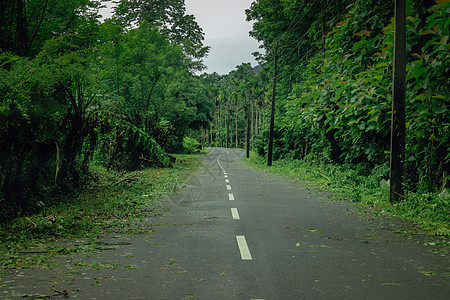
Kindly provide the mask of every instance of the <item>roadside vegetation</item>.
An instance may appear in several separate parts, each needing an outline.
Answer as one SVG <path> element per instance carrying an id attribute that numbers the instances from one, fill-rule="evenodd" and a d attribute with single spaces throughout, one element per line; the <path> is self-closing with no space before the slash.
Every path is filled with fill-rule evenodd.
<path id="1" fill-rule="evenodd" d="M 418 224 L 429 234 L 449 235 L 450 108 L 449 75 L 449 54 L 450 2 L 446 0 L 411 0 L 407 2 L 406 133 L 404 193 L 398 203 L 390 203 L 387 198 L 389 172 L 394 24 L 394 1 L 372 0 L 309 1 L 305 0 L 255 0 L 246 11 L 247 20 L 254 23 L 250 35 L 261 43 L 261 53 L 254 53 L 261 65 L 254 67 L 244 62 L 226 75 L 199 73 L 204 70 L 203 60 L 210 50 L 203 44 L 204 34 L 192 15 L 186 14 L 185 1 L 119 0 L 110 19 L 102 20 L 99 12 L 102 0 L 0 1 L 0 16 L 0 212 L 1 264 L 10 266 L 22 263 L 21 253 L 42 238 L 46 241 L 85 234 L 100 234 L 101 228 L 125 223 L 118 221 L 159 214 L 155 200 L 157 196 L 172 193 L 194 167 L 188 158 L 176 163 L 170 153 L 200 154 L 203 146 L 250 148 L 259 155 L 250 160 L 260 167 L 270 155 L 274 162 L 271 171 L 314 181 L 337 192 L 338 197 L 373 207 L 375 212 L 397 216 Z M 272 98 L 274 105 L 273 153 L 269 154 L 269 128 Z"/>
<path id="2" fill-rule="evenodd" d="M 376 0 L 351 0 L 331 1 L 318 4 L 304 0 L 257 0 L 246 10 L 247 20 L 254 22 L 250 35 L 260 42 L 264 51 L 255 54 L 263 68 L 252 68 L 247 64 L 242 64 L 229 74 L 218 78 L 209 77 L 215 88 L 210 90 L 216 105 L 208 136 L 210 145 L 230 147 L 245 147 L 247 143 L 260 156 L 251 160 L 261 167 L 271 158 L 273 166 L 270 171 L 320 182 L 323 187 L 337 191 L 338 198 L 365 204 L 374 208 L 377 213 L 389 214 L 418 224 L 429 234 L 448 235 L 450 212 L 449 198 L 450 144 L 450 95 L 448 82 L 449 54 L 450 2 L 441 0 L 407 0 L 406 28 L 407 32 L 406 92 L 406 140 L 403 183 L 399 201 L 389 200 L 390 155 L 394 38 L 394 1 Z M 270 117 L 272 98 L 274 103 L 273 151 L 269 154 Z"/>
<path id="3" fill-rule="evenodd" d="M 202 61 L 210 48 L 203 45 L 203 32 L 192 15 L 187 15 L 184 1 L 117 1 L 112 17 L 102 21 L 99 11 L 103 1 L 90 0 L 58 1 L 60 0 L 1 1 L 0 30 L 0 223 L 8 223 L 55 205 L 62 195 L 74 195 L 86 189 L 92 181 L 92 166 L 101 166 L 112 172 L 138 171 L 150 167 L 169 167 L 171 163 L 170 153 L 182 151 L 183 139 L 189 136 L 196 138 L 212 118 L 213 104 L 208 101 L 205 88 L 194 73 L 205 68 Z"/>
<path id="4" fill-rule="evenodd" d="M 362 204 L 373 214 L 381 216 L 396 217 L 415 224 L 416 230 L 411 234 L 420 233 L 439 236 L 450 236 L 450 194 L 446 189 L 444 192 L 426 193 L 409 192 L 405 194 L 402 201 L 394 204 L 389 202 L 389 185 L 385 178 L 385 174 L 388 170 L 388 166 L 382 165 L 369 171 L 354 165 L 340 165 L 326 164 L 308 157 L 302 160 L 276 160 L 272 167 L 267 167 L 265 159 L 251 151 L 250 159 L 243 159 L 253 166 L 263 170 L 284 176 L 293 177 L 309 186 L 312 182 L 315 188 L 326 191 L 333 191 L 331 199 L 339 201 L 348 201 Z"/>
<path id="5" fill-rule="evenodd" d="M 108 234 L 122 232 L 143 234 L 152 232 L 153 228 L 145 219 L 167 213 L 166 209 L 162 208 L 160 204 L 161 197 L 172 195 L 181 189 L 183 182 L 198 168 L 199 164 L 197 157 L 205 152 L 199 151 L 198 154 L 187 154 L 175 155 L 177 159 L 172 168 L 149 168 L 138 171 L 126 172 L 107 171 L 104 167 L 92 166 L 91 171 L 92 185 L 84 191 L 56 199 L 54 205 L 41 209 L 39 213 L 17 218 L 10 223 L 0 225 L 0 269 L 6 270 L 14 268 L 22 268 L 44 264 L 47 259 L 53 255 L 96 249 L 98 239 Z M 68 248 L 61 245 L 62 240 L 82 238 L 91 242 L 82 247 Z"/>

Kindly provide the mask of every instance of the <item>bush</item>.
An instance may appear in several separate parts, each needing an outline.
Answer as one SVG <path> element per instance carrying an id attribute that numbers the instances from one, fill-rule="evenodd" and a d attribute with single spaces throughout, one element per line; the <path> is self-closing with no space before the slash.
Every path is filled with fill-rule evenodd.
<path id="1" fill-rule="evenodd" d="M 196 140 L 189 137 L 184 137 L 183 140 L 183 147 L 186 152 L 190 154 L 199 152 L 201 149 L 201 144 Z"/>

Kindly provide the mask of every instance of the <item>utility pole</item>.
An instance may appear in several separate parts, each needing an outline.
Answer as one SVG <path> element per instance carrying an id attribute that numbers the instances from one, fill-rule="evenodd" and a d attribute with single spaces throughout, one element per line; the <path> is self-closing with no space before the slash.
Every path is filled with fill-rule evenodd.
<path id="1" fill-rule="evenodd" d="M 250 95 L 248 99 L 247 112 L 247 127 L 246 144 L 246 158 L 249 158 L 250 146 L 250 102 L 251 104 Z"/>
<path id="2" fill-rule="evenodd" d="M 274 123 L 275 105 L 276 91 L 277 69 L 277 61 L 278 57 L 277 50 L 277 42 L 275 43 L 274 60 L 274 65 L 273 82 L 272 103 L 271 110 L 270 129 L 269 133 L 268 158 L 267 164 L 268 166 L 272 166 L 273 147 L 274 129 Z"/>
<path id="3" fill-rule="evenodd" d="M 393 79 L 392 104 L 391 130 L 390 157 L 390 203 L 398 202 L 403 193 L 403 181 L 405 153 L 405 108 L 406 86 L 406 0 L 395 0 L 395 25 L 394 48 Z"/>

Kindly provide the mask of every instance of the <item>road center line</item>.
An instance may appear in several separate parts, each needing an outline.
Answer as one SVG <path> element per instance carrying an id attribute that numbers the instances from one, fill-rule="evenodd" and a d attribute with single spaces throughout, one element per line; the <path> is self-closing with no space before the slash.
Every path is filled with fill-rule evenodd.
<path id="1" fill-rule="evenodd" d="M 218 165 L 223 171 L 225 174 L 225 170 L 222 166 L 220 162 L 220 159 L 224 156 L 228 155 L 229 154 L 229 150 L 228 152 L 227 150 L 225 154 L 223 154 L 217 158 L 217 163 Z"/>
<path id="2" fill-rule="evenodd" d="M 237 208 L 231 208 L 231 210 L 232 216 L 234 220 L 240 220 L 240 218 Z"/>
<path id="3" fill-rule="evenodd" d="M 224 178 L 228 178 L 228 175 L 225 175 Z"/>
<path id="4" fill-rule="evenodd" d="M 226 185 L 227 189 L 227 190 L 231 190 L 231 185 Z"/>
<path id="5" fill-rule="evenodd" d="M 229 183 L 229 180 L 227 179 L 224 180 L 226 181 L 224 182 Z"/>
<path id="6" fill-rule="evenodd" d="M 234 200 L 234 195 L 232 194 L 228 194 L 229 199 L 230 201 L 234 201 L 235 199 Z"/>
<path id="7" fill-rule="evenodd" d="M 236 236 L 237 241 L 241 256 L 242 260 L 252 260 L 252 257 L 246 241 L 245 236 Z"/>

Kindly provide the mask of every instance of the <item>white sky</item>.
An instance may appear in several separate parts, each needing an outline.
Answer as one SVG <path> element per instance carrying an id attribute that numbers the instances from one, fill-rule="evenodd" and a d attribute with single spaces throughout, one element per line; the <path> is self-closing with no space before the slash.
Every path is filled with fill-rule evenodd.
<path id="1" fill-rule="evenodd" d="M 185 0 L 187 13 L 195 15 L 196 20 L 205 33 L 205 39 L 204 44 L 211 47 L 208 57 L 204 60 L 205 65 L 209 68 L 205 71 L 209 73 L 216 72 L 222 75 L 228 73 L 242 63 L 251 63 L 253 67 L 257 64 L 251 53 L 257 51 L 259 45 L 257 41 L 249 36 L 249 32 L 252 27 L 251 23 L 245 21 L 245 9 L 249 8 L 253 0 Z"/>
<path id="2" fill-rule="evenodd" d="M 252 38 L 248 34 L 252 27 L 251 23 L 245 21 L 245 9 L 249 8 L 253 0 L 185 0 L 187 13 L 195 16 L 197 22 L 203 30 L 205 34 L 204 46 L 211 46 L 209 56 L 203 61 L 208 68 L 205 72 L 210 73 L 216 72 L 221 75 L 229 73 L 237 66 L 243 63 L 251 63 L 253 67 L 257 64 L 251 53 L 258 51 L 258 42 Z M 101 13 L 107 17 L 107 10 L 101 10 Z M 112 6 L 110 2 L 105 5 Z"/>

